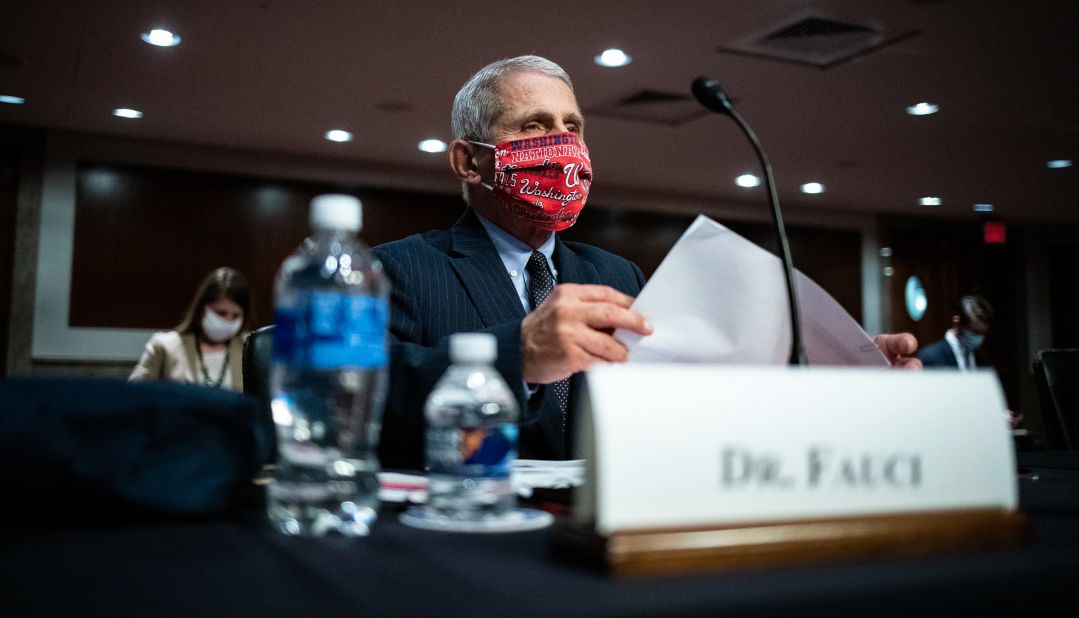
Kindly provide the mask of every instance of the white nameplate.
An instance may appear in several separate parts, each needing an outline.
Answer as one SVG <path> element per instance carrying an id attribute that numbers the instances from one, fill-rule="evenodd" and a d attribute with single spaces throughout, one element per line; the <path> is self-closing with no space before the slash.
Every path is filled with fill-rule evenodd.
<path id="1" fill-rule="evenodd" d="M 868 369 L 798 368 L 628 364 L 590 369 L 581 403 L 580 453 L 587 461 L 587 479 L 578 496 L 575 517 L 605 535 L 617 531 L 979 508 L 1016 509 L 1017 493 L 1013 445 L 1004 416 L 1005 406 L 998 382 L 992 374 Z"/>

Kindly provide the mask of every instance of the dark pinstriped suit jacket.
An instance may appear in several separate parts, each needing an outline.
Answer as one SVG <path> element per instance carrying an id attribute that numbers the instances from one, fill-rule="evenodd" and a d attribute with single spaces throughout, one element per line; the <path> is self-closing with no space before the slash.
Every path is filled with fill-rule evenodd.
<path id="1" fill-rule="evenodd" d="M 544 387 L 526 402 L 522 389 L 520 326 L 525 313 L 505 266 L 477 217 L 469 210 L 448 230 L 435 230 L 375 247 L 375 252 L 392 282 L 390 394 L 385 413 L 379 451 L 383 467 L 423 469 L 424 403 L 429 392 L 449 364 L 448 336 L 460 332 L 490 332 L 498 339 L 497 369 L 517 394 L 521 408 L 519 448 L 521 458 L 564 459 L 571 455 L 572 415 L 566 432 L 557 404 Z M 636 264 L 595 247 L 557 239 L 553 256 L 560 283 L 605 284 L 635 297 L 645 282 L 643 274 Z M 570 410 L 581 379 L 575 375 L 571 384 Z"/>

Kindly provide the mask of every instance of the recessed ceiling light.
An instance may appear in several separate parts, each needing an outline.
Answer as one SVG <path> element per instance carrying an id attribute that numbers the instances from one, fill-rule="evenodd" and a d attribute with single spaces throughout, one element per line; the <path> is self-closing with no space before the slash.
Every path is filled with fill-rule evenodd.
<path id="1" fill-rule="evenodd" d="M 921 102 L 907 107 L 906 111 L 909 115 L 920 116 L 933 114 L 939 111 L 939 106 L 935 104 L 927 102 Z"/>
<path id="2" fill-rule="evenodd" d="M 138 119 L 144 115 L 141 111 L 128 108 L 118 108 L 113 110 L 113 115 L 118 117 L 130 119 Z"/>
<path id="3" fill-rule="evenodd" d="M 431 138 L 420 141 L 418 145 L 419 150 L 429 153 L 436 153 L 445 152 L 447 149 L 447 144 L 443 141 L 438 139 Z"/>
<path id="4" fill-rule="evenodd" d="M 941 198 L 937 197 L 923 197 L 918 200 L 919 205 L 924 206 L 941 206 L 942 202 Z"/>
<path id="5" fill-rule="evenodd" d="M 9 95 L 0 95 L 0 103 L 3 103 L 16 105 L 20 105 L 25 103 L 25 99 L 21 97 Z"/>
<path id="6" fill-rule="evenodd" d="M 803 193 L 812 194 L 819 194 L 824 192 L 824 185 L 818 182 L 811 182 L 809 183 L 802 184 L 800 188 Z"/>
<path id="7" fill-rule="evenodd" d="M 1072 160 L 1058 159 L 1060 160 L 1052 160 L 1047 162 L 1047 167 L 1051 169 L 1058 169 L 1067 168 L 1072 166 Z"/>
<path id="8" fill-rule="evenodd" d="M 994 207 L 992 204 L 984 203 L 977 203 L 973 205 L 973 210 L 976 212 L 994 212 Z"/>
<path id="9" fill-rule="evenodd" d="M 181 37 L 165 29 L 153 29 L 147 32 L 143 32 L 140 37 L 145 42 L 152 45 L 162 47 L 173 47 L 179 45 L 181 41 Z"/>
<path id="10" fill-rule="evenodd" d="M 629 65 L 633 59 L 622 50 L 613 48 L 604 51 L 600 54 L 594 57 L 595 63 L 601 66 L 608 67 L 619 67 Z"/>
<path id="11" fill-rule="evenodd" d="M 735 181 L 738 186 L 745 188 L 751 188 L 759 186 L 761 181 L 759 177 L 755 175 L 746 173 L 737 177 Z"/>
<path id="12" fill-rule="evenodd" d="M 345 130 L 335 129 L 325 132 L 325 138 L 327 140 L 340 143 L 353 141 L 353 134 Z"/>

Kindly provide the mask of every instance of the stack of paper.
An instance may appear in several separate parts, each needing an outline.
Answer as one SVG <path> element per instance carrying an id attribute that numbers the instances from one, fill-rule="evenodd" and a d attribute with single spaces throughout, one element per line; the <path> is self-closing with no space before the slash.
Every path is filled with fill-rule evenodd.
<path id="1" fill-rule="evenodd" d="M 627 331 L 617 331 L 615 336 L 629 348 L 629 362 L 681 362 L 755 364 L 785 364 L 790 356 L 791 337 L 786 287 L 780 259 L 718 223 L 701 214 L 678 241 L 636 299 L 633 307 L 651 321 L 655 332 L 646 338 Z M 857 322 L 825 290 L 800 272 L 795 273 L 800 305 L 804 344 L 811 365 L 865 365 L 887 367 L 888 361 Z"/>

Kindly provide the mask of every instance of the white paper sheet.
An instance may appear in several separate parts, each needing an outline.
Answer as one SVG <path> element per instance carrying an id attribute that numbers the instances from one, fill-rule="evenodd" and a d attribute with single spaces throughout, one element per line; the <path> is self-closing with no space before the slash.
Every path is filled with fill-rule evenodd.
<path id="1" fill-rule="evenodd" d="M 790 353 L 790 321 L 782 267 L 778 258 L 704 215 L 698 217 L 671 250 L 637 298 L 633 307 L 651 321 L 655 332 L 646 338 L 627 331 L 617 331 L 614 335 L 630 349 L 629 362 L 697 362 L 743 364 L 786 364 Z M 829 294 L 801 272 L 796 272 L 804 342 L 810 365 L 853 365 L 888 366 L 888 361 L 856 321 Z"/>

